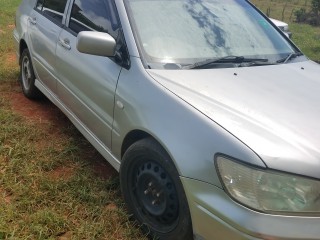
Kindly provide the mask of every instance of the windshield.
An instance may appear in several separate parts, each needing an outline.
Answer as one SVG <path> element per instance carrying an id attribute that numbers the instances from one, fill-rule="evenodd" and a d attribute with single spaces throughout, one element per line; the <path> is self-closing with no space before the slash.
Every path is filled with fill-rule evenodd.
<path id="1" fill-rule="evenodd" d="M 218 0 L 126 0 L 126 4 L 132 25 L 142 54 L 144 59 L 151 68 L 164 68 L 173 64 L 183 66 L 210 59 L 217 59 L 229 56 L 238 56 L 254 58 L 267 58 L 269 62 L 274 62 L 295 51 L 295 50 L 267 20 L 262 16 L 248 3 L 242 0 L 226 0 L 222 1 Z"/>

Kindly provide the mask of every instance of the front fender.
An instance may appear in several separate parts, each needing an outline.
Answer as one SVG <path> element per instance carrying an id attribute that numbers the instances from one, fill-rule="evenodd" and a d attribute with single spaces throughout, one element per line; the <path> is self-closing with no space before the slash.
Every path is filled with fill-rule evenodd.
<path id="1" fill-rule="evenodd" d="M 145 132 L 152 136 L 165 148 L 172 159 L 180 175 L 186 177 L 210 183 L 215 185 L 221 187 L 219 179 L 214 166 L 214 156 L 218 153 L 222 153 L 261 167 L 266 167 L 261 159 L 248 147 L 224 129 L 154 80 L 148 74 L 142 66 L 140 59 L 136 58 L 132 58 L 132 67 L 128 70 L 123 69 L 120 76 L 116 93 L 116 104 L 114 114 L 114 122 L 112 140 L 112 151 L 119 160 L 121 157 L 121 148 L 123 141 L 127 134 L 133 130 L 140 130 Z"/>

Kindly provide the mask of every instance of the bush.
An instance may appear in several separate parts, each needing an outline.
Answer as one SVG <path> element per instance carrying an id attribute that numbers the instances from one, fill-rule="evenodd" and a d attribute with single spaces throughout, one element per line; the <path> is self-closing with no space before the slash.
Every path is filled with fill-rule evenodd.
<path id="1" fill-rule="evenodd" d="M 314 25 L 320 25 L 320 0 L 312 0 L 312 14 L 311 21 L 310 23 Z"/>
<path id="2" fill-rule="evenodd" d="M 308 15 L 305 8 L 301 8 L 297 10 L 294 12 L 295 18 L 296 16 L 296 20 L 298 23 L 302 23 L 306 22 L 307 18 L 307 14 Z"/>
<path id="3" fill-rule="evenodd" d="M 312 10 L 317 11 L 319 14 L 320 10 L 320 0 L 312 0 Z"/>
<path id="4" fill-rule="evenodd" d="M 312 0 L 311 9 L 308 13 L 305 8 L 301 8 L 295 11 L 294 14 L 296 18 L 296 21 L 300 23 L 307 23 L 313 25 L 320 25 L 320 0 Z"/>

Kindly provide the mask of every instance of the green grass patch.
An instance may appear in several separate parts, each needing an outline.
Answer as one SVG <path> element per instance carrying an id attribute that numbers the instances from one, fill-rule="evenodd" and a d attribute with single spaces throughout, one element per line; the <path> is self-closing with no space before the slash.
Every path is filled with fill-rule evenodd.
<path id="1" fill-rule="evenodd" d="M 26 123 L 23 118 L 13 113 L 6 99 L 0 98 L 0 239 L 58 239 L 66 234 L 70 235 L 70 239 L 144 239 L 137 226 L 130 222 L 125 210 L 120 193 L 117 176 L 106 180 L 96 176 L 88 159 L 83 158 L 84 150 L 89 148 L 88 144 L 73 127 L 67 126 L 59 138 L 51 138 L 49 143 L 44 143 L 43 139 L 47 139 L 50 126 L 40 127 L 30 123 Z M 64 175 L 58 174 L 65 171 Z"/>
<path id="2" fill-rule="evenodd" d="M 17 77 L 17 69 L 18 67 L 15 60 L 14 44 L 13 39 L 13 35 L 15 12 L 19 3 L 22 1 L 18 0 L 1 0 L 0 7 L 0 81 L 6 81 L 9 79 Z"/>
<path id="3" fill-rule="evenodd" d="M 320 27 L 316 27 L 305 24 L 303 24 L 291 23 L 290 26 L 293 33 L 294 31 L 293 40 L 310 59 L 317 61 L 320 63 Z"/>

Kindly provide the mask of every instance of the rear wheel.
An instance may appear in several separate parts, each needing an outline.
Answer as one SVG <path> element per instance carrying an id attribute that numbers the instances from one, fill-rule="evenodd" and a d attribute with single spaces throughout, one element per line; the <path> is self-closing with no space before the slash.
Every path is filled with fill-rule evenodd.
<path id="1" fill-rule="evenodd" d="M 21 55 L 20 62 L 20 80 L 23 93 L 27 98 L 32 99 L 36 99 L 40 97 L 41 93 L 35 85 L 35 76 L 32 63 L 31 60 L 30 54 L 28 49 L 24 49 Z"/>
<path id="2" fill-rule="evenodd" d="M 121 165 L 120 176 L 122 192 L 129 209 L 137 220 L 142 224 L 142 229 L 148 234 L 156 239 L 177 240 L 182 240 L 193 239 L 191 219 L 187 202 L 183 188 L 177 171 L 170 158 L 163 148 L 158 143 L 152 139 L 143 139 L 133 144 L 125 153 Z"/>

